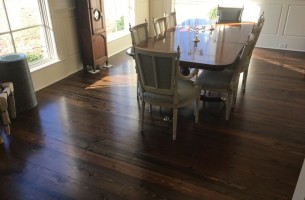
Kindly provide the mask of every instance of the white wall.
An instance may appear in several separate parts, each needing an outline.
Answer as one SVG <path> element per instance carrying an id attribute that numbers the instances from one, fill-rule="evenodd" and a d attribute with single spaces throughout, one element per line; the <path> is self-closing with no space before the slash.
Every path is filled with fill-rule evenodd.
<path id="1" fill-rule="evenodd" d="M 82 69 L 82 66 L 80 58 L 76 28 L 76 18 L 74 12 L 74 0 L 49 0 L 49 3 L 53 27 L 55 39 L 58 55 L 58 60 L 52 64 L 40 69 L 31 72 L 34 87 L 35 91 L 39 90 L 66 77 L 79 70 Z"/>
<path id="2" fill-rule="evenodd" d="M 256 46 L 261 47 L 269 48 L 290 50 L 301 51 L 305 51 L 305 0 L 269 0 L 267 1 L 262 1 L 258 2 L 259 7 L 260 5 L 261 12 L 264 11 L 266 20 L 262 31 L 259 39 Z"/>

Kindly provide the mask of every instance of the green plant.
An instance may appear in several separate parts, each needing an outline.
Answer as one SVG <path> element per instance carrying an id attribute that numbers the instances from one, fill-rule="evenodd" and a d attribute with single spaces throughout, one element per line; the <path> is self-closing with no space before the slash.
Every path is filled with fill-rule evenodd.
<path id="1" fill-rule="evenodd" d="M 124 30 L 125 25 L 124 22 L 124 16 L 121 16 L 119 20 L 116 21 L 117 27 L 117 31 Z"/>
<path id="2" fill-rule="evenodd" d="M 208 14 L 209 19 L 212 19 L 210 20 L 215 19 L 217 18 L 217 7 L 215 7 L 211 9 Z"/>
<path id="3" fill-rule="evenodd" d="M 28 63 L 41 59 L 43 56 L 39 54 L 35 54 L 27 53 L 27 61 Z"/>

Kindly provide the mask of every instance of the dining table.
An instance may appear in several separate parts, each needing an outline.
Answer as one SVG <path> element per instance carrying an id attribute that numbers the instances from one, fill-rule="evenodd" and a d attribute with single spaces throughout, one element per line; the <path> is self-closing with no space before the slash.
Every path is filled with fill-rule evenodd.
<path id="1" fill-rule="evenodd" d="M 148 49 L 153 51 L 166 52 L 177 52 L 179 47 L 180 57 L 179 64 L 182 74 L 187 75 L 190 73 L 190 68 L 194 68 L 208 70 L 220 71 L 230 66 L 237 61 L 248 38 L 252 30 L 255 23 L 253 22 L 225 23 L 210 24 L 208 20 L 196 19 L 190 19 L 160 34 L 153 37 L 149 37 L 148 40 L 136 45 L 139 47 Z M 208 97 L 204 95 L 201 95 L 200 99 L 204 101 L 215 102 L 223 102 L 223 99 L 219 97 Z M 129 55 L 134 56 L 132 47 L 125 52 Z"/>
<path id="2" fill-rule="evenodd" d="M 191 20 L 190 20 L 182 24 L 168 30 L 160 34 L 150 38 L 146 41 L 137 45 L 139 47 L 162 52 L 176 52 L 179 46 L 180 56 L 180 66 L 186 68 L 195 68 L 207 70 L 222 70 L 234 63 L 240 54 L 246 41 L 250 34 L 254 24 L 253 22 L 230 23 L 222 24 L 212 24 L 200 23 L 200 21 L 193 20 L 193 24 Z"/>

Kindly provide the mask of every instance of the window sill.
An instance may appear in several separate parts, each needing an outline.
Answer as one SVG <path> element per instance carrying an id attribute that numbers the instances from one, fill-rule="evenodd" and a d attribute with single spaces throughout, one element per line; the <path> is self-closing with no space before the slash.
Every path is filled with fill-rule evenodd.
<path id="1" fill-rule="evenodd" d="M 107 35 L 107 42 L 111 42 L 121 38 L 130 34 L 130 32 L 128 31 L 122 31 L 124 32 L 114 33 Z"/>
<path id="2" fill-rule="evenodd" d="M 32 65 L 31 64 L 30 71 L 31 73 L 47 67 L 54 64 L 58 63 L 61 60 L 55 59 L 48 59 L 50 60 L 46 60 L 43 62 L 39 62 Z"/>

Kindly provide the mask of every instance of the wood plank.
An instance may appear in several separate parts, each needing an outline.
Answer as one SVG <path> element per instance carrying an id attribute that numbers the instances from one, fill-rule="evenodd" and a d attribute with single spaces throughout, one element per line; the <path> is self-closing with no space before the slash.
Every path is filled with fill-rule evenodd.
<path id="1" fill-rule="evenodd" d="M 236 107 L 231 114 L 230 121 L 225 121 L 225 110 L 223 104 L 210 102 L 200 106 L 199 123 L 194 125 L 193 107 L 189 106 L 179 110 L 177 140 L 173 142 L 171 123 L 163 121 L 164 113 L 160 115 L 158 107 L 153 107 L 153 112 L 149 113 L 146 106 L 144 133 L 140 133 L 140 106 L 136 98 L 136 85 L 134 61 L 123 52 L 111 57 L 110 61 L 114 67 L 94 75 L 80 71 L 52 85 L 37 92 L 38 106 L 32 110 L 21 113 L 12 122 L 11 130 L 12 135 L 6 136 L 1 125 L 0 130 L 5 142 L 0 149 L 0 185 L 1 199 L 178 199 L 245 199 L 250 200 L 291 199 L 293 195 L 305 155 L 305 91 L 305 86 L 302 71 L 305 67 L 305 53 L 263 49 L 255 48 L 251 63 L 245 95 L 238 91 Z"/>

